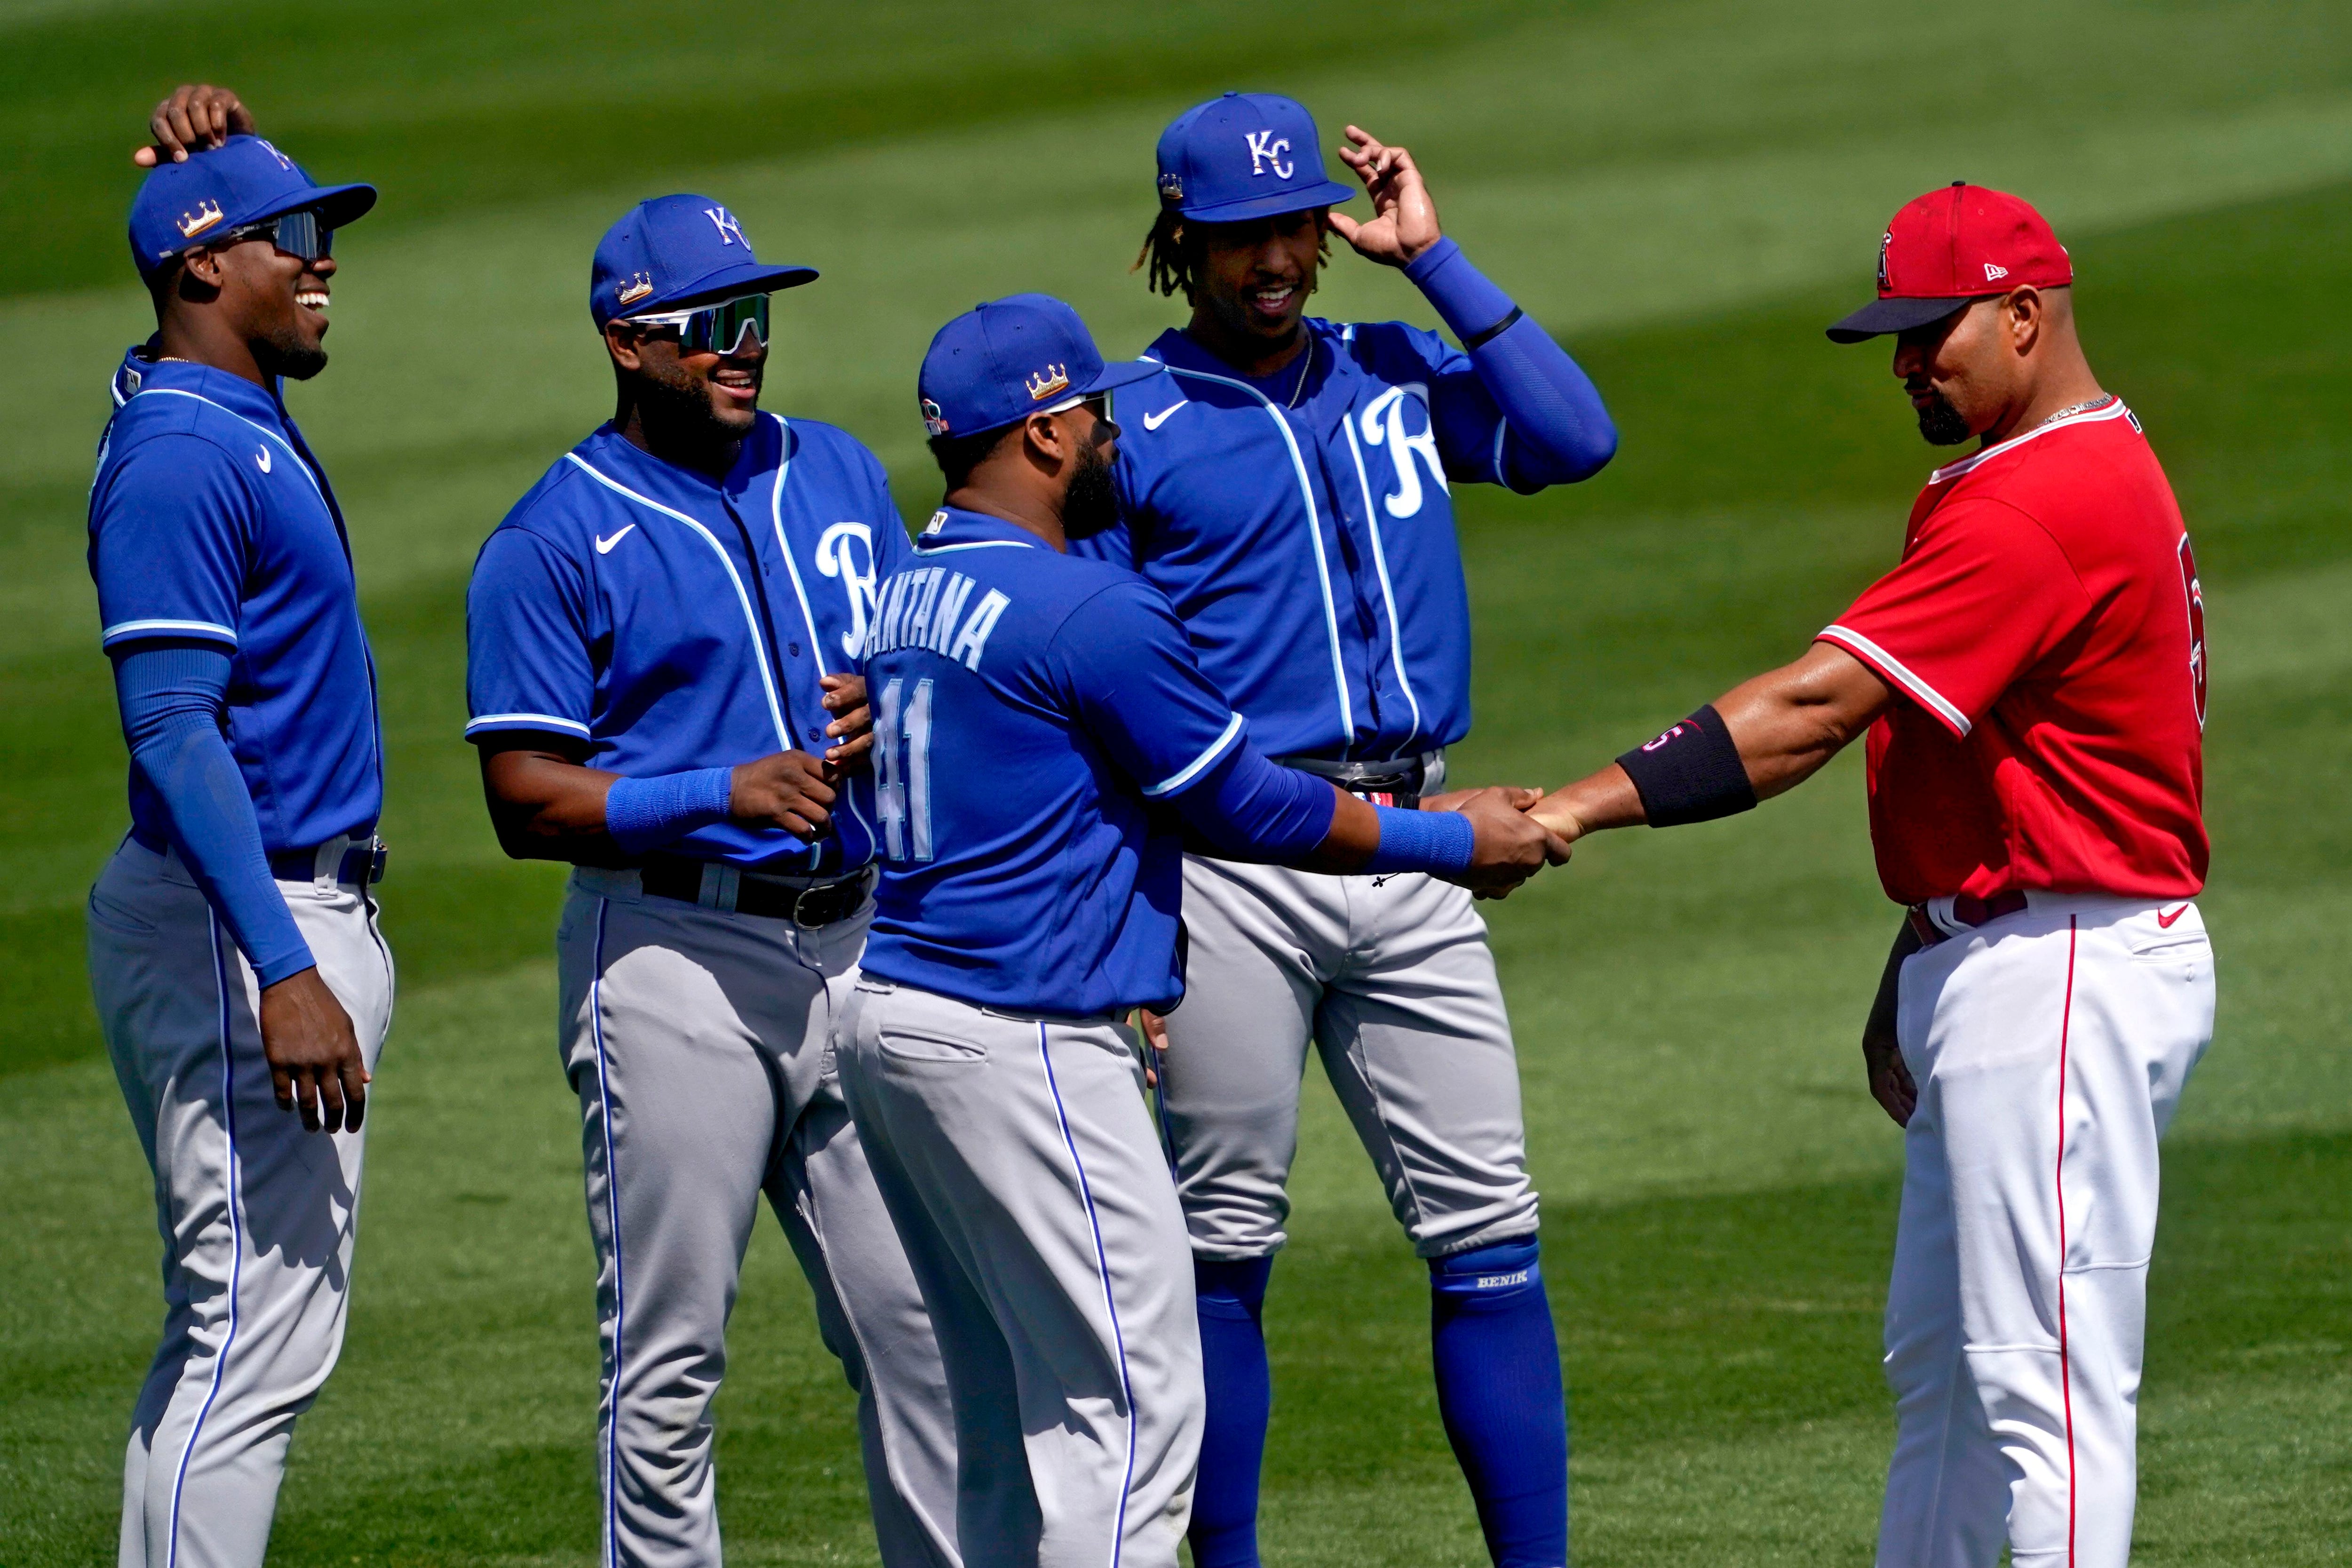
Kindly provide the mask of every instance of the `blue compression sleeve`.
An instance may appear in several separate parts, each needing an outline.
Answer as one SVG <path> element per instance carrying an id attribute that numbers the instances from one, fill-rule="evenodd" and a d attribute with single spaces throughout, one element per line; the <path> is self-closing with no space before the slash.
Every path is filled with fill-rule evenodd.
<path id="1" fill-rule="evenodd" d="M 607 829 L 616 844 L 631 854 L 641 854 L 698 828 L 728 819 L 731 795 L 731 768 L 720 767 L 640 778 L 618 778 L 608 791 L 605 806 Z"/>
<path id="2" fill-rule="evenodd" d="M 249 791 L 220 727 L 231 670 L 231 658 L 217 647 L 144 643 L 117 650 L 114 669 L 123 730 L 132 760 L 162 798 L 170 817 L 173 837 L 195 881 L 266 987 L 316 964 L 273 878 Z"/>
<path id="3" fill-rule="evenodd" d="M 1534 320 L 1522 314 L 1505 293 L 1470 264 L 1456 241 L 1444 237 L 1405 269 L 1465 346 L 1481 380 L 1508 422 L 1504 468 L 1514 489 L 1528 489 L 1588 479 L 1614 457 L 1618 435 L 1596 388 L 1587 375 Z"/>
<path id="4" fill-rule="evenodd" d="M 1245 742 L 1172 800 L 1190 826 L 1233 858 L 1286 865 L 1314 850 L 1328 837 L 1337 806 L 1336 790 L 1322 778 L 1274 763 Z"/>
<path id="5" fill-rule="evenodd" d="M 1361 870 L 1372 874 L 1417 871 L 1438 875 L 1457 874 L 1469 867 L 1475 850 L 1475 828 L 1466 815 L 1454 811 L 1423 811 L 1376 805 L 1381 835 L 1374 852 Z"/>

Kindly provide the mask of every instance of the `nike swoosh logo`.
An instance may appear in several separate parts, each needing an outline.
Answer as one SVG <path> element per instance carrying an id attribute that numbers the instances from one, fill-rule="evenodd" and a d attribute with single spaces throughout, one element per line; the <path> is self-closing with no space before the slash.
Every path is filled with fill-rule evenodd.
<path id="1" fill-rule="evenodd" d="M 265 447 L 258 450 L 257 454 L 257 466 L 262 472 L 267 473 L 271 472 L 272 465 L 268 450 Z"/>
<path id="2" fill-rule="evenodd" d="M 1142 422 L 1146 431 L 1155 431 L 1172 415 L 1189 403 L 1189 398 L 1157 413 L 1147 413 L 1143 416 Z"/>
<path id="3" fill-rule="evenodd" d="M 600 554 L 608 554 L 626 534 L 634 530 L 636 525 L 633 523 L 626 525 L 609 538 L 599 536 L 594 539 L 595 548 Z"/>
<path id="4" fill-rule="evenodd" d="M 2168 915 L 2159 910 L 2157 916 L 2158 925 L 2162 929 L 2169 929 L 2192 906 L 2184 903 L 2171 911 Z"/>

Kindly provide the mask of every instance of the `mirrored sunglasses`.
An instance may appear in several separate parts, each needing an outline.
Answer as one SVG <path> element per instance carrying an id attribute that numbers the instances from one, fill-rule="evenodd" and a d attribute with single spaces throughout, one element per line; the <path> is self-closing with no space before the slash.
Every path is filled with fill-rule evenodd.
<path id="1" fill-rule="evenodd" d="M 762 349 L 770 342 L 770 296 L 764 293 L 745 296 L 702 308 L 626 318 L 632 324 L 665 332 L 676 331 L 683 353 L 715 352 L 725 356 L 741 351 L 743 336 L 750 333 Z"/>
<path id="2" fill-rule="evenodd" d="M 224 243 L 235 243 L 251 239 L 267 239 L 278 250 L 308 261 L 331 257 L 332 230 L 321 225 L 315 211 L 306 209 L 285 214 L 233 230 L 224 237 Z"/>

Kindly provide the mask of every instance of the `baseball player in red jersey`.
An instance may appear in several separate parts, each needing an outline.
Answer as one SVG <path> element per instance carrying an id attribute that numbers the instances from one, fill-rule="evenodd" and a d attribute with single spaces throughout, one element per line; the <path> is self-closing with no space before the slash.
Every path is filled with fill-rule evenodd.
<path id="1" fill-rule="evenodd" d="M 2015 196 L 1958 184 L 1904 206 L 1883 240 L 1877 300 L 1830 330 L 1839 342 L 1895 334 L 1894 363 L 1932 444 L 1983 439 L 1978 452 L 1934 472 L 1910 514 L 1902 559 L 1790 665 L 1750 680 L 1533 810 L 1564 837 L 1644 822 L 1659 827 L 1728 815 L 1795 785 L 1866 730 L 1871 829 L 1884 887 L 1906 910 L 1863 1037 L 1871 1091 L 1906 1132 L 1906 1172 L 1886 1317 L 1886 1370 L 1900 1412 L 1876 1559 L 1882 1568 L 1993 1568 L 2006 1542 L 2017 1568 L 2118 1568 L 2128 1560 L 2136 1488 L 2136 1408 L 2158 1185 L 2158 1140 L 2211 1034 L 2213 961 L 2196 904 L 2209 861 L 2200 803 L 2206 665 L 2200 588 L 2179 507 L 2135 416 L 2095 381 L 2074 331 L 2071 262 L 2038 213 Z"/>

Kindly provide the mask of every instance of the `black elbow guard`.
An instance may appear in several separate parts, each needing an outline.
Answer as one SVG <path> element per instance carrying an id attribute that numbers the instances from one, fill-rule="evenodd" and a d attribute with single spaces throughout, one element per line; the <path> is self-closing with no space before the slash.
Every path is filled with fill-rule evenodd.
<path id="1" fill-rule="evenodd" d="M 1759 804 L 1734 741 L 1717 710 L 1710 703 L 1643 745 L 1615 759 L 1632 779 L 1643 804 L 1649 826 L 1662 827 L 1715 819 L 1752 809 Z"/>

